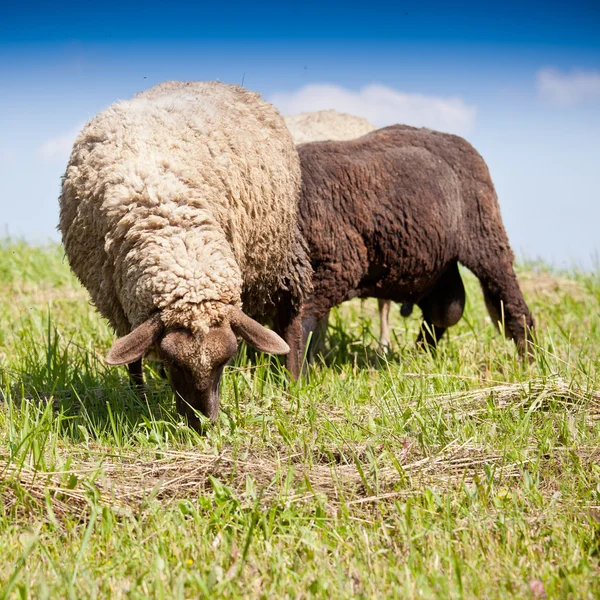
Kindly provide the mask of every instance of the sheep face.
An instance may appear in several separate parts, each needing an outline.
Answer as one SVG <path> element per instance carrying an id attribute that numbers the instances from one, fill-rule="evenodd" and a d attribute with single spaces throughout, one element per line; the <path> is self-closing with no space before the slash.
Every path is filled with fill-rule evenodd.
<path id="1" fill-rule="evenodd" d="M 216 421 L 219 408 L 219 385 L 225 365 L 237 352 L 239 337 L 260 351 L 275 354 L 287 354 L 290 347 L 275 333 L 267 329 L 246 315 L 238 307 L 228 307 L 220 323 L 212 327 L 205 334 L 194 333 L 184 328 L 165 328 L 158 313 L 140 325 L 129 334 L 116 341 L 106 357 L 107 363 L 111 365 L 130 364 L 140 360 L 151 347 L 157 346 L 159 356 L 166 364 L 170 374 L 171 383 L 176 395 L 177 408 L 179 412 L 188 416 L 192 422 L 196 423 L 195 410 Z"/>
<path id="2" fill-rule="evenodd" d="M 237 339 L 228 323 L 219 327 L 213 328 L 204 335 L 194 335 L 186 330 L 169 331 L 159 343 L 159 354 L 169 369 L 171 383 L 175 393 L 178 411 L 193 417 L 194 411 L 198 411 L 213 420 L 217 419 L 219 407 L 219 385 L 225 365 L 236 354 L 238 345 Z"/>

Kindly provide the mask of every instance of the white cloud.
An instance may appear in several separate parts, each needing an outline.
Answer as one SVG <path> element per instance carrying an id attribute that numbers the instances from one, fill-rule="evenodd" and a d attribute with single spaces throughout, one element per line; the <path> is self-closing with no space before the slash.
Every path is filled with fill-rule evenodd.
<path id="1" fill-rule="evenodd" d="M 38 157 L 47 162 L 66 162 L 70 155 L 73 144 L 84 123 L 80 123 L 69 130 L 51 138 L 42 143 L 38 148 L 37 153 Z"/>
<path id="2" fill-rule="evenodd" d="M 269 100 L 284 114 L 292 114 L 331 109 L 366 118 L 376 126 L 382 126 L 399 123 L 417 126 L 421 126 L 464 135 L 470 131 L 475 121 L 476 108 L 465 103 L 461 98 L 453 97 L 448 98 L 400 92 L 390 87 L 379 84 L 372 84 L 355 91 L 331 84 L 309 84 L 293 92 L 282 92 L 273 94 Z"/>
<path id="3" fill-rule="evenodd" d="M 568 73 L 562 73 L 556 69 L 550 68 L 545 68 L 537 71 L 536 78 L 538 90 L 541 97 L 557 105 L 571 105 L 592 102 L 600 102 L 600 71 L 573 70 Z"/>

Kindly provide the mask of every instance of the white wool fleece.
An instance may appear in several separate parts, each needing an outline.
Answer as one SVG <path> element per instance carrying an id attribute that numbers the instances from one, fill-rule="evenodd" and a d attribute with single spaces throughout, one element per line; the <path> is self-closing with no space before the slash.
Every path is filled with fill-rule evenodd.
<path id="1" fill-rule="evenodd" d="M 334 110 L 324 110 L 285 116 L 285 122 L 296 144 L 318 141 L 335 140 L 341 141 L 355 139 L 373 131 L 377 128 L 364 118 L 344 113 L 340 113 Z"/>
<path id="2" fill-rule="evenodd" d="M 260 316 L 278 289 L 294 289 L 299 299 L 310 284 L 299 266 L 307 257 L 297 256 L 298 236 L 296 217 L 300 173 L 298 158 L 290 135 L 278 111 L 257 95 L 240 87 L 216 82 L 166 82 L 129 100 L 111 105 L 88 124 L 77 139 L 62 183 L 60 226 L 69 263 L 100 311 L 123 336 L 160 308 L 164 324 L 201 331 L 221 320 L 225 305 L 240 306 L 243 295 L 245 312 Z"/>

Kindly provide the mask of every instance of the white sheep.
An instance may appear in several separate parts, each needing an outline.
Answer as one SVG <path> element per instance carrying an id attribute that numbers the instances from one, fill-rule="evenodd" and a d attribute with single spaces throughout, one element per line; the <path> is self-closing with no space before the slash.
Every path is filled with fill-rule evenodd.
<path id="1" fill-rule="evenodd" d="M 100 313 L 107 318 L 119 336 L 106 358 L 111 365 L 128 364 L 133 381 L 142 382 L 141 358 L 153 348 L 169 369 L 179 411 L 194 419 L 195 409 L 215 420 L 219 405 L 219 383 L 225 363 L 237 352 L 237 334 L 259 350 L 284 355 L 290 348 L 279 336 L 253 319 L 268 320 L 282 298 L 294 307 L 278 324 L 282 331 L 296 317 L 310 285 L 310 267 L 296 223 L 300 173 L 297 152 L 281 115 L 257 94 L 237 86 L 216 82 L 165 82 L 129 100 L 115 103 L 85 126 L 75 143 L 62 184 L 59 227 L 70 266 L 89 292 Z"/>
<path id="2" fill-rule="evenodd" d="M 341 141 L 355 139 L 372 131 L 377 128 L 364 118 L 344 113 L 340 113 L 335 110 L 323 110 L 320 111 L 287 115 L 284 118 L 295 144 L 317 141 Z"/>

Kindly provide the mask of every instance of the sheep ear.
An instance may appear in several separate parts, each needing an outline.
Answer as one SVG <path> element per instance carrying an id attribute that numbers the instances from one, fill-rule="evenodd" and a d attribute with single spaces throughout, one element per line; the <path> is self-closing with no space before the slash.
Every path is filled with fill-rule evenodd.
<path id="1" fill-rule="evenodd" d="M 238 308 L 234 308 L 230 318 L 230 324 L 233 331 L 251 345 L 259 351 L 274 354 L 285 354 L 289 353 L 290 349 L 287 343 L 278 335 L 275 332 L 264 327 L 257 322 L 246 315 Z"/>
<path id="2" fill-rule="evenodd" d="M 127 335 L 117 340 L 110 349 L 105 359 L 107 364 L 115 366 L 129 364 L 143 357 L 146 352 L 158 339 L 163 330 L 163 325 L 160 319 L 158 312 Z"/>

